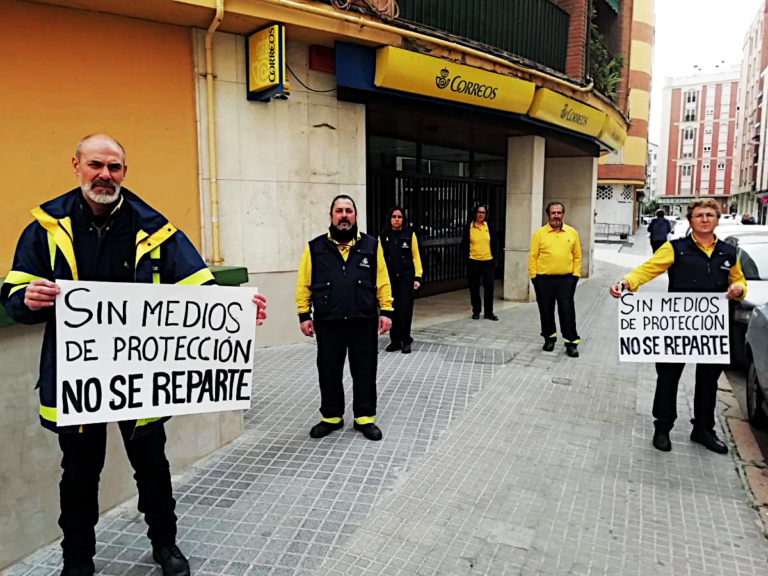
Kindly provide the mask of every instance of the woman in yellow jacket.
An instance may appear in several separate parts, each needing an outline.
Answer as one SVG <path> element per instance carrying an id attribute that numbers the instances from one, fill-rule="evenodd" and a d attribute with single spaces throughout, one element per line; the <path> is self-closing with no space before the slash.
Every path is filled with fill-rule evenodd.
<path id="1" fill-rule="evenodd" d="M 382 247 L 390 279 L 392 290 L 394 312 L 392 326 L 390 333 L 391 342 L 385 350 L 392 352 L 399 350 L 406 354 L 411 353 L 411 330 L 414 302 L 414 293 L 421 285 L 423 270 L 418 248 L 418 242 L 415 234 L 409 227 L 402 206 L 393 206 L 387 213 L 386 222 L 379 239 Z"/>

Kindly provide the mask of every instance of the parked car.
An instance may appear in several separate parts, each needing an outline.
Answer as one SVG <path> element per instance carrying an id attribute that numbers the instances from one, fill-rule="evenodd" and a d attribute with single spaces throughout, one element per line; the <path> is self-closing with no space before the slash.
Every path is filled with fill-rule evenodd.
<path id="1" fill-rule="evenodd" d="M 741 226 L 724 234 L 720 238 L 726 242 L 737 247 L 739 260 L 748 285 L 747 296 L 743 301 L 734 301 L 731 305 L 733 320 L 731 324 L 731 364 L 735 366 L 746 367 L 748 363 L 745 343 L 746 335 L 751 318 L 753 309 L 768 303 L 768 229 L 761 232 L 751 232 L 757 226 Z"/>
<path id="2" fill-rule="evenodd" d="M 766 406 L 766 400 L 768 389 L 768 304 L 753 308 L 746 336 L 746 351 L 748 362 L 748 371 L 746 391 L 748 421 L 756 428 L 768 428 L 768 406 Z"/>

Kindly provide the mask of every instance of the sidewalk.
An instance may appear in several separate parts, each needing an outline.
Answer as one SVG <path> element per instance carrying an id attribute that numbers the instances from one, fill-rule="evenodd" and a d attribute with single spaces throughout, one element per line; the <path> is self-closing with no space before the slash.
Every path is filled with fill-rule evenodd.
<path id="1" fill-rule="evenodd" d="M 577 299 L 581 359 L 567 358 L 560 342 L 553 353 L 542 352 L 536 304 L 499 309 L 500 323 L 464 318 L 425 326 L 415 332 L 414 354 L 406 355 L 381 352 L 379 367 L 379 420 L 385 435 L 381 443 L 368 442 L 348 427 L 319 442 L 306 435 L 319 416 L 314 344 L 278 347 L 258 352 L 253 407 L 246 415 L 246 434 L 174 480 L 181 548 L 191 560 L 194 573 L 240 576 L 307 574 L 463 574 L 748 575 L 768 574 L 768 548 L 757 513 L 751 508 L 731 455 L 719 456 L 688 440 L 693 394 L 692 369 L 684 373 L 671 454 L 653 450 L 651 408 L 655 374 L 652 364 L 619 364 L 616 337 L 616 305 L 606 287 L 631 266 L 627 254 L 596 247 L 596 274 L 579 285 Z M 135 500 L 103 516 L 98 527 L 97 571 L 114 576 L 157 574 Z M 51 576 L 60 572 L 58 544 L 44 548 L 7 571 L 11 575 Z M 660 279 L 644 289 L 663 290 Z"/>

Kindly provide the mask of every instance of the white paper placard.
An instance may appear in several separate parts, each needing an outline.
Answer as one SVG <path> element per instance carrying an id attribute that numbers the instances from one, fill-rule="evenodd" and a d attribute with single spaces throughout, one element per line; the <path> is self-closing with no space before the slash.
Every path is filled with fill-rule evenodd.
<path id="1" fill-rule="evenodd" d="M 58 280 L 61 291 L 56 301 L 57 405 L 57 425 L 65 426 L 250 408 L 257 306 L 251 301 L 256 288 L 91 282 Z"/>
<path id="2" fill-rule="evenodd" d="M 730 364 L 730 354 L 728 303 L 724 293 L 635 293 L 625 292 L 618 301 L 618 319 L 620 362 L 668 362 L 714 364 Z"/>

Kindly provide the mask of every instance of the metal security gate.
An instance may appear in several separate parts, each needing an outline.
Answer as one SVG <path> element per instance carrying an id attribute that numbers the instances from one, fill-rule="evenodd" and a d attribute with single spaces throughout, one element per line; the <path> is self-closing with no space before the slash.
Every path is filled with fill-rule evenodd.
<path id="1" fill-rule="evenodd" d="M 423 174 L 406 174 L 395 171 L 374 171 L 368 172 L 367 213 L 369 233 L 378 233 L 384 225 L 387 211 L 393 205 L 402 205 L 413 229 L 417 233 L 424 270 L 424 286 L 420 292 L 422 296 L 459 289 L 466 286 L 466 266 L 460 254 L 460 245 L 463 227 L 469 223 L 472 208 L 479 203 L 488 205 L 490 222 L 494 223 L 499 240 L 499 249 L 503 251 L 506 199 L 506 182 L 500 181 L 460 177 L 456 178 Z M 497 265 L 497 278 L 503 273 L 503 258 L 499 258 Z"/>

